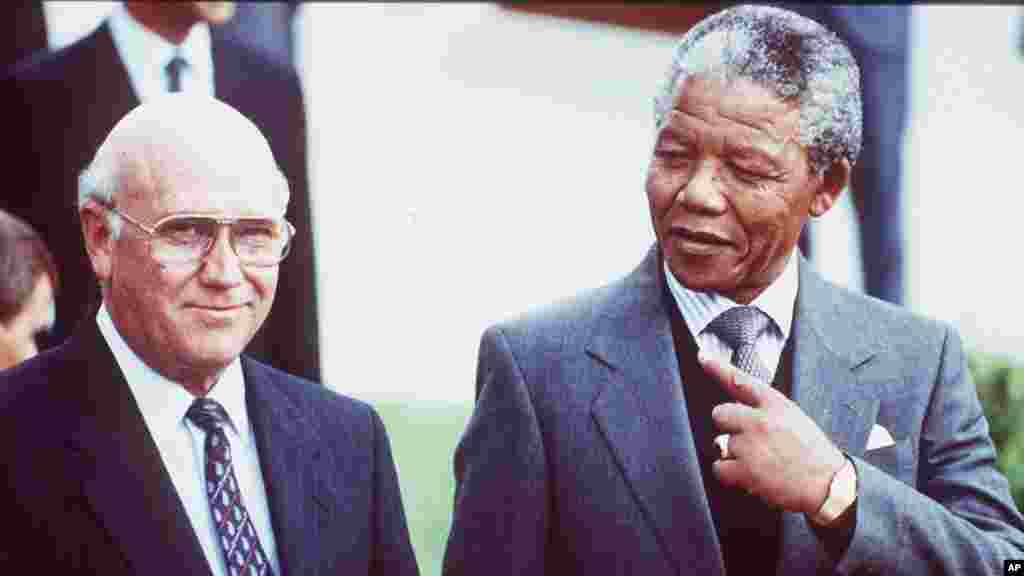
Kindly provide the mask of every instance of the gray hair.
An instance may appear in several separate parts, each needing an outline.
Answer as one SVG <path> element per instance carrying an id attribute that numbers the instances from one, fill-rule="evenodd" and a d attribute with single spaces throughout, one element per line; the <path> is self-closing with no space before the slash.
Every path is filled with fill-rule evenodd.
<path id="1" fill-rule="evenodd" d="M 118 176 L 107 166 L 94 161 L 80 172 L 78 179 L 78 204 L 79 210 L 90 198 L 103 206 L 114 206 L 113 196 L 118 186 Z M 109 228 L 114 239 L 119 237 L 123 222 L 119 215 L 111 211 L 105 211 Z"/>
<path id="2" fill-rule="evenodd" d="M 784 101 L 796 100 L 800 106 L 799 141 L 808 151 L 811 169 L 819 174 L 845 157 L 853 167 L 859 154 L 862 142 L 862 110 L 859 69 L 849 49 L 837 35 L 816 22 L 792 12 L 773 7 L 744 5 L 730 8 L 707 17 L 686 33 L 676 47 L 667 78 L 654 102 L 656 125 L 660 127 L 673 102 L 680 84 L 690 75 L 711 73 L 720 75 L 724 80 L 743 78 L 769 89 Z"/>

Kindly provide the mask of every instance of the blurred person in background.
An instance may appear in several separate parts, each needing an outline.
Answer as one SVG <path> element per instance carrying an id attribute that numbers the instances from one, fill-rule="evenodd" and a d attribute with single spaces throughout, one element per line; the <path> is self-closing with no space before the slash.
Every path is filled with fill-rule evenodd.
<path id="1" fill-rule="evenodd" d="M 909 116 L 909 41 L 911 6 L 897 4 L 882 6 L 821 4 L 808 2 L 787 4 L 781 6 L 821 23 L 842 38 L 851 50 L 860 67 L 863 108 L 863 149 L 851 175 L 850 190 L 860 222 L 859 236 L 865 294 L 901 305 L 905 298 L 905 262 L 903 214 L 903 178 L 904 168 L 903 139 Z M 813 233 L 809 240 L 807 253 L 813 253 L 815 243 Z"/>
<path id="2" fill-rule="evenodd" d="M 299 7 L 299 0 L 290 0 L 286 1 L 250 2 L 236 2 L 235 16 L 221 26 L 226 34 L 252 47 L 263 51 L 283 65 L 293 66 L 295 56 L 293 26 L 296 12 Z"/>
<path id="3" fill-rule="evenodd" d="M 1024 523 L 1002 474 L 956 329 L 825 281 L 795 247 L 807 220 L 828 214 L 845 188 L 861 149 L 861 92 L 857 62 L 840 38 L 816 22 L 789 11 L 763 6 L 738 6 L 707 17 L 686 33 L 677 45 L 661 92 L 655 97 L 655 126 L 645 186 L 655 243 L 637 267 L 622 279 L 489 327 L 480 339 L 475 410 L 454 453 L 456 494 L 443 571 L 449 576 L 543 574 L 743 575 L 748 574 L 1003 574 L 1005 561 L 1024 558 Z"/>
<path id="4" fill-rule="evenodd" d="M 28 566 L 40 574 L 248 575 L 315 574 L 415 576 L 418 572 L 407 529 L 395 466 L 384 426 L 372 406 L 249 358 L 243 350 L 273 309 L 283 267 L 297 238 L 285 216 L 290 190 L 257 126 L 221 101 L 202 95 L 174 94 L 150 100 L 126 115 L 104 141 L 80 179 L 81 233 L 103 296 L 99 311 L 64 344 L 0 374 L 0 461 L 10 464 L 0 474 L 0 515 L 13 528 L 0 542 L 0 574 Z"/>
<path id="5" fill-rule="evenodd" d="M 22 59 L 36 52 L 47 48 L 48 39 L 43 2 L 8 2 L 0 3 L 0 70 L 7 68 Z"/>
<path id="6" fill-rule="evenodd" d="M 52 256 L 38 235 L 23 221 L 0 210 L 0 370 L 8 368 L 33 356 L 38 352 L 36 338 L 51 328 L 54 320 L 54 295 L 58 286 L 58 275 Z"/>
<path id="7" fill-rule="evenodd" d="M 299 233 L 293 255 L 284 263 L 279 298 L 269 318 L 246 351 L 278 368 L 320 382 L 319 328 L 308 180 L 305 107 L 299 79 L 293 69 L 218 30 L 235 14 L 233 2 L 127 2 L 117 6 L 94 32 L 57 52 L 41 51 L 15 65 L 0 87 L 0 99 L 9 118 L 9 135 L 19 143 L 9 164 L 18 187 L 1 196 L 0 207 L 25 220 L 37 231 L 52 251 L 65 284 L 57 298 L 56 321 L 47 347 L 64 341 L 71 333 L 76 323 L 93 315 L 99 302 L 99 290 L 90 277 L 90 265 L 82 243 L 75 201 L 78 174 L 112 126 L 139 103 L 172 91 L 205 93 L 226 102 L 254 122 L 265 136 L 293 190 L 287 216 Z"/>

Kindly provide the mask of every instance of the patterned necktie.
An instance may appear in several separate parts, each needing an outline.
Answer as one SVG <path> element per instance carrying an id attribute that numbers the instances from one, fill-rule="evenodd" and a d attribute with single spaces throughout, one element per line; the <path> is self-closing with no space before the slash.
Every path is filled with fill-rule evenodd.
<path id="1" fill-rule="evenodd" d="M 251 519 L 241 499 L 241 494 L 233 468 L 229 442 L 223 428 L 229 421 L 227 414 L 220 404 L 208 398 L 197 398 L 190 407 L 185 416 L 206 433 L 205 447 L 206 465 L 206 490 L 212 517 L 224 557 L 227 571 L 231 576 L 242 575 L 272 575 L 271 566 L 260 544 Z"/>
<path id="2" fill-rule="evenodd" d="M 166 70 L 168 77 L 168 91 L 173 93 L 182 91 L 182 84 L 181 82 L 183 69 L 188 66 L 188 62 L 182 57 L 180 52 L 176 52 L 175 54 L 166 65 Z"/>
<path id="3" fill-rule="evenodd" d="M 731 362 L 740 369 L 756 377 L 766 383 L 771 384 L 771 372 L 758 358 L 755 348 L 756 341 L 769 326 L 770 318 L 756 307 L 748 306 L 740 306 L 732 308 L 721 314 L 710 323 L 707 328 L 732 348 L 733 352 Z"/>

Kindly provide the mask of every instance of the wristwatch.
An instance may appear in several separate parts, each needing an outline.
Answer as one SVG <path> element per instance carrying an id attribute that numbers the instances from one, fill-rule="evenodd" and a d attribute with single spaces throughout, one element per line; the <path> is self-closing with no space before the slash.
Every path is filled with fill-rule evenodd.
<path id="1" fill-rule="evenodd" d="M 833 475 L 826 498 L 819 508 L 810 518 L 813 523 L 821 527 L 828 527 L 834 524 L 854 504 L 857 494 L 857 481 L 856 472 L 851 460 L 847 456 L 841 468 Z"/>

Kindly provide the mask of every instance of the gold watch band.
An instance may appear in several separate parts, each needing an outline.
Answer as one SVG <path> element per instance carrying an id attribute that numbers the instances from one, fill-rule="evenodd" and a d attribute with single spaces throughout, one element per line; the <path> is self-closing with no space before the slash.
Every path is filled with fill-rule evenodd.
<path id="1" fill-rule="evenodd" d="M 828 494 L 819 508 L 810 518 L 817 526 L 827 527 L 834 523 L 855 502 L 857 494 L 857 482 L 856 471 L 850 458 L 846 457 L 842 467 L 834 474 L 830 484 Z"/>

